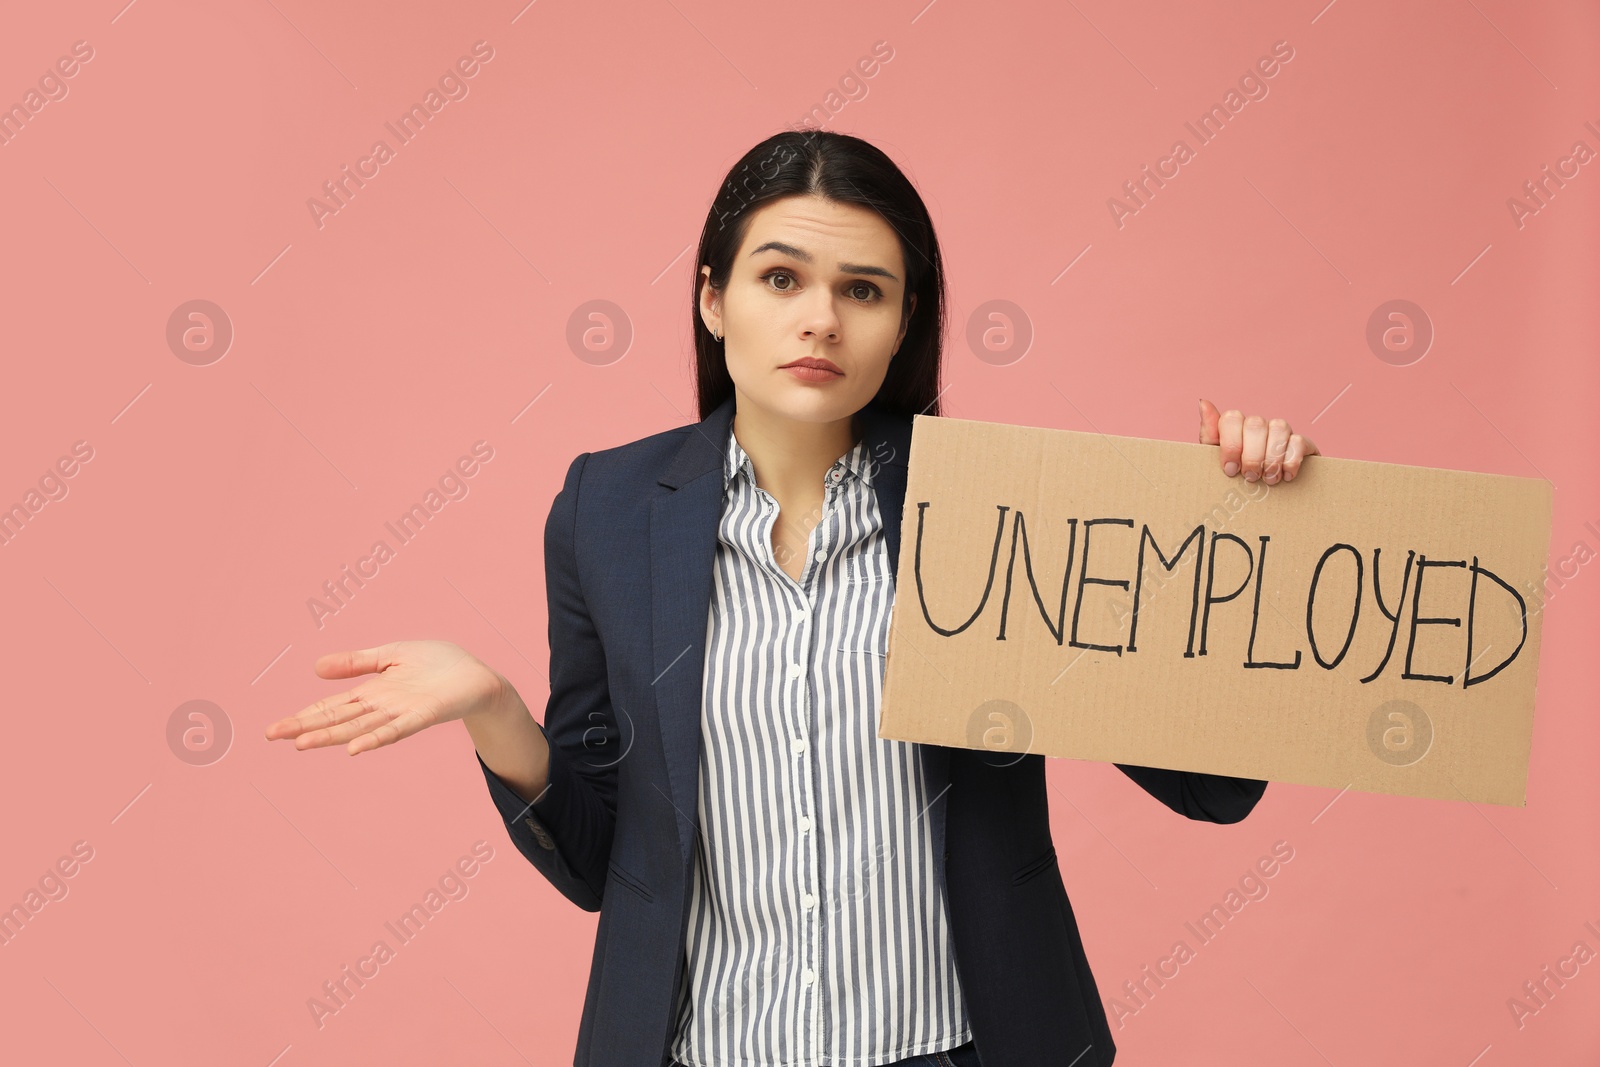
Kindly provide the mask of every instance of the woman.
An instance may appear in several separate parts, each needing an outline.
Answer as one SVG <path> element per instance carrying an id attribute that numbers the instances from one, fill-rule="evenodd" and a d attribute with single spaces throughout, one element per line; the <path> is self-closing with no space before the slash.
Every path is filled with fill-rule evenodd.
<path id="1" fill-rule="evenodd" d="M 778 134 L 753 148 L 729 173 L 701 233 L 694 306 L 700 422 L 574 459 L 545 526 L 552 683 L 542 728 L 506 678 L 448 641 L 407 641 L 320 657 L 314 668 L 325 679 L 376 675 L 267 729 L 303 749 L 344 743 L 352 756 L 456 718 L 466 723 L 491 795 L 520 851 L 571 901 L 601 915 L 574 1063 L 708 1067 L 1111 1064 L 1115 1049 L 1050 842 L 1043 756 L 1029 753 L 999 763 L 981 752 L 877 738 L 876 724 L 913 413 L 938 414 L 945 297 L 939 248 L 922 199 L 886 155 L 855 137 L 811 130 Z M 1226 474 L 1290 480 L 1315 446 L 1279 420 L 1246 419 L 1201 401 L 1201 443 L 1217 444 Z M 1129 777 L 1181 815 L 1220 823 L 1241 820 L 1265 791 L 1264 781 L 1122 765 Z"/>

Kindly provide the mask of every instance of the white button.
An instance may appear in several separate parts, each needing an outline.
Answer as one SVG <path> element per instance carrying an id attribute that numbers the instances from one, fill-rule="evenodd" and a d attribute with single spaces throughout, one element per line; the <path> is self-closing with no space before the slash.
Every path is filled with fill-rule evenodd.
<path id="1" fill-rule="evenodd" d="M 805 832 L 809 830 L 811 823 L 811 821 L 808 816 L 802 815 L 798 820 L 801 831 Z"/>
<path id="2" fill-rule="evenodd" d="M 787 673 L 789 680 L 794 680 L 799 678 L 804 674 L 804 669 L 802 665 L 798 663 L 791 663 L 788 669 Z"/>
<path id="3" fill-rule="evenodd" d="M 803 973 L 802 977 L 804 984 L 808 986 L 812 984 L 814 980 L 814 972 L 808 968 Z"/>
<path id="4" fill-rule="evenodd" d="M 814 555 L 815 560 L 819 562 L 824 561 L 827 556 L 827 552 L 824 550 L 818 550 Z"/>
<path id="5" fill-rule="evenodd" d="M 808 909 L 813 907 L 815 903 L 815 897 L 809 893 L 803 895 L 802 900 L 803 906 Z"/>
<path id="6" fill-rule="evenodd" d="M 806 745 L 805 739 L 799 738 L 794 738 L 791 743 L 792 751 L 797 754 L 804 752 Z"/>

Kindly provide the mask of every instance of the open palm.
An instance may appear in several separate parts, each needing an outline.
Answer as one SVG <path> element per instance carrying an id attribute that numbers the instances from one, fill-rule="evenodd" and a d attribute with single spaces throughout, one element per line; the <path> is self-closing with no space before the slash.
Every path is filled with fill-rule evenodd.
<path id="1" fill-rule="evenodd" d="M 321 699 L 292 716 L 274 722 L 266 729 L 266 739 L 294 738 L 296 750 L 346 743 L 350 756 L 392 743 L 432 726 L 496 708 L 508 687 L 504 678 L 455 643 L 437 640 L 394 641 L 374 648 L 329 653 L 318 658 L 313 669 L 322 678 L 344 678 L 375 674 L 352 688 Z"/>

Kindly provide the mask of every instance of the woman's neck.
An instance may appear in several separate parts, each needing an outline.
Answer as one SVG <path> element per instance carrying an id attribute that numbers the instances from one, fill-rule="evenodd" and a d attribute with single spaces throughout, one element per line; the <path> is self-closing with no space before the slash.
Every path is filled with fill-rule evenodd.
<path id="1" fill-rule="evenodd" d="M 772 415 L 749 403 L 736 401 L 733 431 L 740 446 L 750 458 L 758 486 L 780 500 L 818 495 L 822 490 L 824 477 L 831 466 L 858 442 L 857 417 L 853 414 L 833 422 L 805 422 Z"/>

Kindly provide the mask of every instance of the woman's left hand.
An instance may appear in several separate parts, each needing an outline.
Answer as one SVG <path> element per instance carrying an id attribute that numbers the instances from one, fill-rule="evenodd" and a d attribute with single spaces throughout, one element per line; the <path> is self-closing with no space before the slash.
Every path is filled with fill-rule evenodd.
<path id="1" fill-rule="evenodd" d="M 1221 412 L 1207 400 L 1200 399 L 1200 443 L 1220 445 L 1220 462 L 1226 475 L 1231 477 L 1243 473 L 1247 482 L 1261 480 L 1270 485 L 1295 479 L 1306 456 L 1321 454 L 1311 439 L 1292 431 L 1288 422 L 1282 419 L 1267 420 L 1258 415 L 1244 416 L 1236 409 Z"/>

